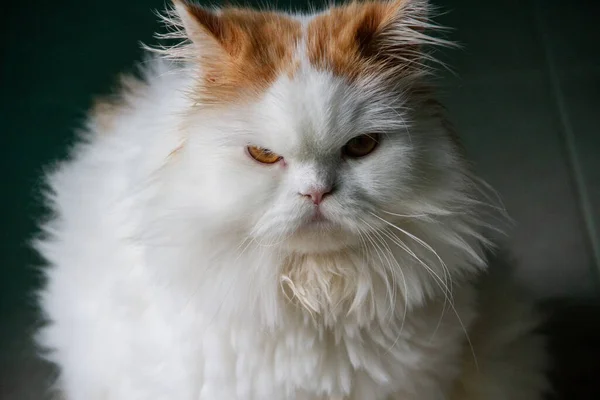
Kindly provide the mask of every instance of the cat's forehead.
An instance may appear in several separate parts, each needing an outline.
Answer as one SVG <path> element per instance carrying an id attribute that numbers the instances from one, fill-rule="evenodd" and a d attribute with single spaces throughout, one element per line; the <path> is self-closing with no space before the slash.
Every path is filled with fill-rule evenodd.
<path id="1" fill-rule="evenodd" d="M 328 71 L 321 71 L 308 64 L 302 63 L 293 77 L 283 76 L 276 80 L 256 102 L 251 105 L 251 120 L 256 125 L 251 128 L 258 136 L 261 145 L 283 151 L 303 152 L 312 154 L 325 153 L 341 148 L 350 138 L 363 134 L 378 132 L 392 132 L 404 126 L 402 111 L 397 107 L 403 103 L 402 95 L 388 95 L 370 90 L 363 86 L 354 85 Z"/>

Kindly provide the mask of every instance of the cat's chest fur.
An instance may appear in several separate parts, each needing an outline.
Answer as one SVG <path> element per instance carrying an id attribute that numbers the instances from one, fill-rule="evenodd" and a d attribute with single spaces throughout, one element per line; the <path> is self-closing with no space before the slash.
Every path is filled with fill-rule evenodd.
<path id="1" fill-rule="evenodd" d="M 366 300 L 354 305 L 357 294 L 348 292 L 346 286 L 353 282 L 351 273 L 342 279 L 337 268 L 360 269 L 365 266 L 348 256 L 326 259 L 322 257 L 305 257 L 270 266 L 272 270 L 281 270 L 281 285 L 260 284 L 260 277 L 243 271 L 255 271 L 251 263 L 261 262 L 266 270 L 265 258 L 255 259 L 250 251 L 245 258 L 234 257 L 220 261 L 228 263 L 227 268 L 210 268 L 216 272 L 196 284 L 177 292 L 172 285 L 159 285 L 149 302 L 141 324 L 132 322 L 132 329 L 147 326 L 145 338 L 135 333 L 140 359 L 146 359 L 144 381 L 163 368 L 168 371 L 161 379 L 171 375 L 176 391 L 186 390 L 179 398 L 199 400 L 212 399 L 387 399 L 393 394 L 412 399 L 411 393 L 419 393 L 419 399 L 438 399 L 459 372 L 465 332 L 442 301 L 418 307 L 405 316 L 401 309 L 393 310 L 388 298 Z M 299 275 L 304 275 L 313 283 L 320 278 L 329 291 L 327 296 L 337 296 L 336 301 L 326 304 L 338 304 L 340 309 L 319 309 L 319 287 L 306 286 Z M 312 310 L 305 309 L 287 286 L 295 282 L 297 293 L 311 298 Z M 312 266 L 331 274 L 316 277 Z M 223 276 L 218 271 L 237 271 L 238 276 Z M 468 299 L 458 297 L 454 306 L 468 303 Z M 264 319 L 266 314 L 274 316 L 271 320 Z M 239 296 L 245 296 L 247 300 L 242 302 Z"/>

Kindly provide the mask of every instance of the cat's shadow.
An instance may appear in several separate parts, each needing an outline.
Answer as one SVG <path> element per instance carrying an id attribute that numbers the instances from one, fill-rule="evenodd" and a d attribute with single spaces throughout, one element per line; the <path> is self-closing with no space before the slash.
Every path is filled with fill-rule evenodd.
<path id="1" fill-rule="evenodd" d="M 600 301 L 565 299 L 556 299 L 551 301 L 547 301 L 543 306 L 549 318 L 543 329 L 548 338 L 548 344 L 552 359 L 550 377 L 556 392 L 548 398 L 554 400 L 593 400 L 600 399 L 600 378 L 598 374 L 600 370 Z"/>
<path id="2" fill-rule="evenodd" d="M 573 296 L 568 298 L 552 298 L 540 302 L 540 307 L 546 320 L 540 330 L 546 337 L 551 361 L 549 376 L 552 386 L 553 393 L 547 396 L 547 400 L 600 400 L 600 297 L 595 299 L 586 299 Z M 503 271 L 510 274 L 519 264 L 506 252 L 499 251 L 486 253 L 490 270 Z"/>

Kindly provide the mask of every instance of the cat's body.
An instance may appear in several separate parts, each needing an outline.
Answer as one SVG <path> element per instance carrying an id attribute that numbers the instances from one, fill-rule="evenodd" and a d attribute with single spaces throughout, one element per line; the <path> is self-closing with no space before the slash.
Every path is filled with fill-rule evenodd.
<path id="1" fill-rule="evenodd" d="M 51 265 L 41 304 L 50 321 L 39 339 L 61 371 L 58 387 L 67 400 L 281 400 L 501 400 L 537 400 L 545 386 L 542 341 L 532 333 L 537 318 L 531 307 L 514 297 L 508 281 L 494 276 L 476 278 L 485 267 L 474 186 L 438 107 L 422 84 L 422 67 L 414 47 L 435 41 L 414 30 L 427 6 L 419 0 L 349 6 L 315 16 L 293 16 L 235 11 L 214 14 L 190 5 L 175 3 L 193 45 L 168 52 L 186 58 L 181 64 L 152 59 L 143 82 L 130 80 L 120 103 L 103 104 L 89 122 L 89 136 L 50 177 L 51 200 L 56 216 L 45 225 L 46 236 L 36 246 Z"/>

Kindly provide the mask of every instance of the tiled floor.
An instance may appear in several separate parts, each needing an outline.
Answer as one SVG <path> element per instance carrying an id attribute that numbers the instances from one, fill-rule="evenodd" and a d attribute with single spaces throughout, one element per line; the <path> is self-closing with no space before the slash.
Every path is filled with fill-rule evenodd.
<path id="1" fill-rule="evenodd" d="M 440 23 L 456 28 L 449 37 L 462 43 L 464 50 L 445 52 L 443 57 L 458 75 L 443 75 L 443 93 L 455 123 L 480 174 L 499 191 L 516 225 L 507 243 L 517 258 L 519 277 L 540 297 L 592 298 L 599 295 L 600 255 L 600 137 L 598 117 L 600 108 L 600 30 L 597 26 L 600 3 L 592 0 L 438 0 L 443 11 L 451 11 L 439 17 Z M 129 67 L 138 56 L 138 40 L 151 41 L 151 33 L 158 25 L 150 9 L 163 7 L 164 0 L 45 1 L 33 0 L 3 5 L 2 42 L 0 49 L 0 144 L 3 151 L 0 164 L 3 174 L 0 253 L 0 399 L 39 399 L 23 390 L 33 388 L 18 381 L 16 371 L 29 369 L 28 359 L 16 356 L 24 351 L 24 327 L 29 324 L 30 291 L 39 278 L 31 267 L 38 262 L 25 243 L 34 231 L 34 220 L 41 215 L 36 189 L 42 166 L 63 154 L 93 95 L 106 92 L 115 74 Z"/>

